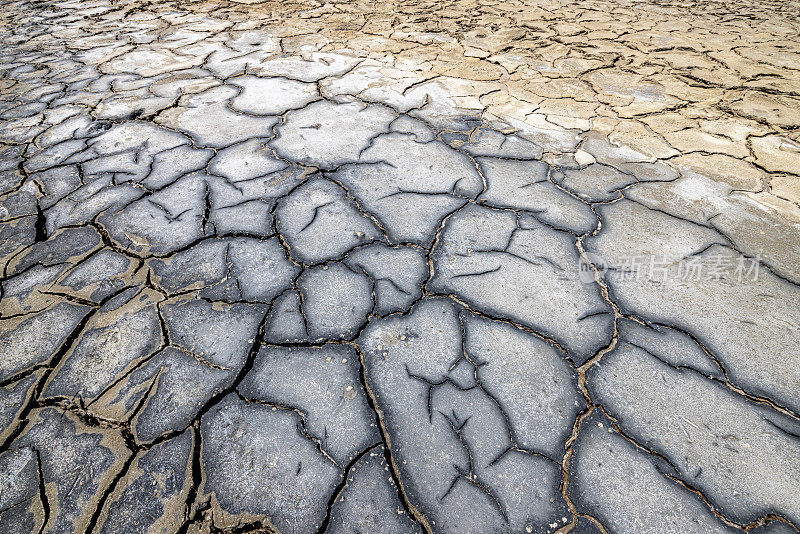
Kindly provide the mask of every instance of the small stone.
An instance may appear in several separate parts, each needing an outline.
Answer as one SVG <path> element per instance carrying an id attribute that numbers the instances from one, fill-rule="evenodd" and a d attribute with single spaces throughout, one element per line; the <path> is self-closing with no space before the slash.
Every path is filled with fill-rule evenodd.
<path id="1" fill-rule="evenodd" d="M 592 164 L 596 162 L 595 157 L 591 154 L 579 148 L 574 154 L 574 158 L 577 163 L 582 166 L 587 166 Z"/>

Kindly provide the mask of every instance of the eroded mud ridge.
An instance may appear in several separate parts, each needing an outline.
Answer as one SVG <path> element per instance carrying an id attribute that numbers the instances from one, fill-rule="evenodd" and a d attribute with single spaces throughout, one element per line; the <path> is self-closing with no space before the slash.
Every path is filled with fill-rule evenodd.
<path id="1" fill-rule="evenodd" d="M 0 56 L 0 533 L 193 533 L 209 532 L 355 533 L 623 533 L 796 532 L 800 522 L 800 150 L 797 144 L 800 83 L 797 3 L 568 3 L 480 2 L 211 3 L 98 1 L 3 3 Z"/>

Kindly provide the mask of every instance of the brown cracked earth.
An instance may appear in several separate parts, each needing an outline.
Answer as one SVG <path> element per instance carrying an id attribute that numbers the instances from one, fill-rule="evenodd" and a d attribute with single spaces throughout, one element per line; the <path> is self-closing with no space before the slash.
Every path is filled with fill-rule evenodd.
<path id="1" fill-rule="evenodd" d="M 518 1 L 514 0 L 261 2 L 3 0 L 0 24 L 0 533 L 613 533 L 792 533 L 800 526 L 800 1 Z"/>

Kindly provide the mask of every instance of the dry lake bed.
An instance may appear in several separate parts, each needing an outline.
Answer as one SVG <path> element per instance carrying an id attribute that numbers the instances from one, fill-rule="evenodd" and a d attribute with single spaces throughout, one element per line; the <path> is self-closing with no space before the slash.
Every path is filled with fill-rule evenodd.
<path id="1" fill-rule="evenodd" d="M 388 1 L 3 0 L 0 23 L 0 534 L 470 533 L 790 534 L 800 523 L 800 1 L 432 0 Z"/>

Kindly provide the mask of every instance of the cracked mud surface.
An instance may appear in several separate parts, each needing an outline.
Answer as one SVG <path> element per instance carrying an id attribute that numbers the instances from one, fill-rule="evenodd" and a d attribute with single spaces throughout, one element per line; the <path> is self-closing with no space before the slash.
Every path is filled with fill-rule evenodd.
<path id="1" fill-rule="evenodd" d="M 798 2 L 562 2 L 486 1 L 343 2 L 49 1 L 3 2 L 0 63 L 0 532 L 5 533 L 407 533 L 618 533 L 796 532 L 800 526 L 800 56 Z M 658 272 L 640 276 L 630 259 L 658 260 Z"/>

